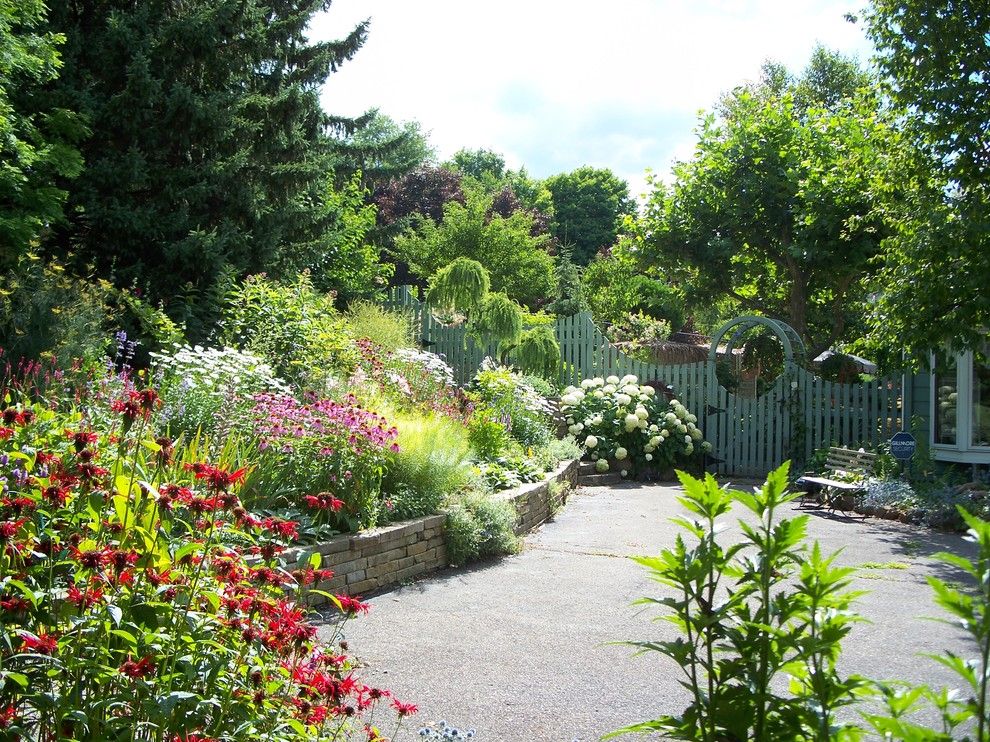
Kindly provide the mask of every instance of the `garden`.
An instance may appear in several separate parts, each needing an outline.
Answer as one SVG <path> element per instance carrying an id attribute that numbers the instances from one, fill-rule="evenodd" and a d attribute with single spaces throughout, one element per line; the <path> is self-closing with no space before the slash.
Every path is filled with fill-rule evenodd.
<path id="1" fill-rule="evenodd" d="M 675 470 L 701 473 L 723 442 L 704 438 L 719 428 L 691 392 L 650 380 L 641 361 L 696 360 L 707 334 L 742 314 L 785 320 L 813 357 L 834 354 L 821 370 L 842 384 L 860 375 L 852 352 L 875 358 L 878 375 L 913 377 L 918 390 L 941 348 L 966 361 L 932 391 L 917 431 L 923 444 L 907 472 L 883 449 L 858 505 L 863 512 L 969 533 L 981 549 L 978 563 L 947 559 L 987 587 L 990 504 L 986 475 L 937 464 L 923 442 L 949 435 L 938 456 L 986 463 L 985 401 L 978 379 L 988 349 L 986 95 L 987 13 L 874 0 L 856 21 L 877 47 L 873 67 L 818 45 L 798 73 L 772 61 L 719 98 L 699 120 L 693 153 L 666 177 L 650 175 L 641 201 L 610 168 L 585 166 L 537 177 L 494 151 L 462 149 L 442 159 L 419 121 L 396 121 L 377 108 L 352 117 L 325 110 L 320 91 L 368 40 L 370 21 L 355 22 L 336 41 L 312 38 L 329 1 L 215 0 L 157 3 L 0 1 L 0 738 L 36 741 L 393 740 L 411 725 L 417 701 L 372 681 L 347 633 L 370 609 L 339 554 L 390 533 L 406 550 L 433 548 L 432 564 L 468 565 L 521 551 L 520 531 L 536 518 L 512 497 L 545 486 L 547 518 L 561 502 L 566 485 L 552 481 L 572 461 L 620 480 L 673 479 Z M 847 632 L 848 581 L 817 548 L 799 549 L 803 521 L 774 521 L 786 475 L 778 469 L 755 497 L 684 476 L 684 506 L 699 519 L 677 521 L 695 538 L 642 563 L 683 597 L 660 599 L 687 640 L 651 646 L 685 667 L 694 700 L 681 719 L 663 717 L 650 728 L 690 740 L 856 738 L 833 712 L 857 697 L 863 684 L 835 672 L 838 642 Z M 938 599 L 981 645 L 981 665 L 942 658 L 974 691 L 965 701 L 923 690 L 880 689 L 892 719 L 870 719 L 873 729 L 896 739 L 945 740 L 975 717 L 980 741 L 987 738 L 988 601 L 933 580 Z M 783 362 L 768 337 L 719 369 L 721 385 L 762 394 Z M 562 357 L 560 323 L 575 337 L 607 332 L 635 366 Z M 748 526 L 746 546 L 720 546 L 715 521 L 732 502 L 764 517 L 763 530 Z M 922 695 L 942 711 L 942 736 L 896 721 Z M 422 298 L 426 316 L 388 304 L 389 289 L 401 286 Z M 443 326 L 461 342 L 440 348 L 423 328 Z M 774 696 L 773 676 L 788 672 L 795 682 L 790 698 Z M 357 575 L 390 558 L 359 549 Z M 443 545 L 405 544 L 417 529 Z M 901 421 L 913 415 L 900 388 Z M 454 736 L 447 725 L 420 735 Z M 714 600 L 733 579 L 728 603 Z"/>
<path id="2" fill-rule="evenodd" d="M 368 608 L 358 596 L 326 592 L 334 572 L 323 565 L 316 546 L 336 536 L 429 515 L 444 514 L 447 559 L 452 565 L 513 552 L 519 548 L 515 507 L 492 493 L 542 479 L 562 461 L 588 455 L 602 470 L 614 465 L 627 475 L 685 464 L 704 446 L 694 418 L 676 401 L 631 377 L 586 380 L 580 388 L 557 389 L 554 382 L 489 359 L 466 388 L 457 387 L 445 359 L 417 346 L 409 317 L 360 300 L 341 311 L 303 275 L 290 284 L 252 275 L 229 294 L 213 344 L 189 345 L 168 324 L 150 353 L 120 330 L 101 359 L 94 347 L 66 366 L 56 359 L 4 361 L 3 388 L 0 598 L 4 616 L 0 701 L 6 733 L 25 738 L 199 740 L 264 736 L 271 739 L 383 738 L 415 707 L 361 681 L 342 627 Z M 335 629 L 328 642 L 318 642 L 310 603 L 330 601 Z"/>

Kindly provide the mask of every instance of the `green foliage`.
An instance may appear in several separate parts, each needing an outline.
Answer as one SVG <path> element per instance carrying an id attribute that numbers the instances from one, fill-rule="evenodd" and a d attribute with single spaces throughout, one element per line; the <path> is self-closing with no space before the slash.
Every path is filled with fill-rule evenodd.
<path id="1" fill-rule="evenodd" d="M 47 227 L 62 218 L 62 205 L 66 197 L 65 180 L 76 177 L 82 170 L 83 161 L 75 145 L 85 134 L 86 130 L 78 116 L 65 108 L 39 106 L 38 94 L 58 76 L 62 63 L 58 49 L 64 43 L 64 35 L 45 29 L 46 6 L 43 0 L 5 0 L 0 7 L 0 115 L 0 271 L 12 270 L 32 248 Z"/>
<path id="2" fill-rule="evenodd" d="M 354 249 L 355 222 L 367 221 L 368 212 L 352 213 L 352 194 L 330 190 L 337 136 L 365 123 L 328 115 L 320 108 L 319 89 L 331 73 L 352 57 L 366 40 L 366 22 L 338 41 L 310 42 L 309 29 L 314 16 L 326 8 L 324 0 L 272 4 L 261 0 L 193 0 L 176 4 L 159 0 L 137 3 L 112 0 L 100 3 L 51 2 L 48 26 L 65 37 L 61 75 L 34 99 L 40 110 L 70 108 L 84 116 L 92 133 L 79 146 L 87 168 L 73 184 L 65 207 L 66 221 L 45 238 L 44 247 L 80 272 L 89 264 L 117 286 L 137 286 L 153 305 L 163 301 L 168 314 L 199 340 L 208 335 L 218 307 L 213 301 L 228 269 L 238 277 L 268 269 L 286 276 L 310 266 L 320 284 L 346 293 L 368 290 L 367 280 L 377 269 L 374 252 Z"/>
<path id="3" fill-rule="evenodd" d="M 560 243 L 573 246 L 573 260 L 579 265 L 587 265 L 600 249 L 611 247 L 617 240 L 624 218 L 635 213 L 635 202 L 629 197 L 628 184 L 618 178 L 609 169 L 598 169 L 586 166 L 568 173 L 560 174 L 548 178 L 543 185 L 551 195 L 553 208 L 552 233 Z"/>
<path id="4" fill-rule="evenodd" d="M 495 460 L 510 448 L 511 440 L 506 425 L 497 417 L 497 413 L 489 408 L 481 407 L 475 409 L 468 424 L 469 440 L 475 456 L 482 461 Z"/>
<path id="5" fill-rule="evenodd" d="M 185 340 L 183 328 L 173 322 L 163 310 L 148 303 L 126 290 L 121 290 L 116 293 L 116 299 L 121 308 L 121 319 L 128 337 L 137 340 L 146 352 L 155 351 L 181 343 Z"/>
<path id="6" fill-rule="evenodd" d="M 51 354 L 61 368 L 68 368 L 76 358 L 92 363 L 99 360 L 107 351 L 112 327 L 110 308 L 113 292 L 106 282 L 80 279 L 69 275 L 62 266 L 56 263 L 45 264 L 31 257 L 25 257 L 12 269 L 0 276 L 0 344 L 7 358 L 15 361 L 20 358 L 37 359 L 43 354 Z"/>
<path id="7" fill-rule="evenodd" d="M 448 559 L 452 565 L 462 566 L 476 560 L 515 553 L 520 549 L 520 542 L 513 532 L 517 517 L 514 506 L 510 502 L 493 497 L 486 492 L 473 490 L 467 493 L 448 509 L 445 530 Z"/>
<path id="8" fill-rule="evenodd" d="M 680 472 L 684 493 L 678 500 L 690 515 L 673 519 L 691 541 L 678 534 L 674 548 L 664 550 L 659 557 L 640 557 L 635 560 L 649 570 L 651 579 L 671 589 L 665 598 L 642 598 L 640 604 L 667 608 L 665 617 L 681 634 L 673 640 L 627 642 L 642 652 L 656 652 L 670 658 L 683 674 L 682 681 L 693 699 L 679 716 L 665 716 L 628 727 L 608 736 L 639 732 L 659 732 L 671 739 L 716 742 L 723 739 L 832 741 L 861 739 L 861 729 L 839 719 L 841 711 L 865 692 L 865 680 L 855 676 L 843 678 L 837 670 L 842 641 L 858 619 L 849 609 L 859 593 L 849 590 L 853 569 L 834 566 L 835 555 L 824 556 L 816 543 L 809 551 L 804 545 L 807 516 L 782 520 L 777 513 L 796 496 L 786 491 L 788 464 L 771 473 L 764 486 L 752 493 L 722 489 L 710 474 L 702 481 Z M 721 543 L 719 522 L 735 503 L 751 511 L 757 518 L 737 521 L 745 539 L 731 546 Z M 781 693 L 782 684 L 776 678 L 790 676 L 790 694 Z"/>
<path id="9" fill-rule="evenodd" d="M 556 289 L 553 302 L 546 308 L 554 314 L 561 317 L 568 317 L 588 309 L 588 302 L 585 296 L 582 284 L 580 271 L 571 259 L 572 251 L 570 247 L 566 247 L 559 250 L 555 267 Z"/>
<path id="10" fill-rule="evenodd" d="M 546 444 L 550 440 L 553 410 L 547 398 L 541 395 L 525 377 L 509 368 L 486 363 L 472 381 L 469 396 L 489 411 L 489 416 L 499 421 L 510 437 L 522 446 L 527 447 Z M 493 460 L 506 451 L 508 447 L 504 443 L 499 450 L 486 449 L 483 458 Z"/>
<path id="11" fill-rule="evenodd" d="M 345 316 L 348 329 L 348 334 L 355 338 L 368 338 L 387 352 L 392 352 L 401 348 L 410 348 L 416 345 L 416 330 L 412 314 L 408 312 L 388 310 L 375 302 L 361 300 L 350 303 Z"/>
<path id="12" fill-rule="evenodd" d="M 480 536 L 480 527 L 470 512 L 463 504 L 457 503 L 447 508 L 444 531 L 448 562 L 452 565 L 457 566 L 465 565 L 476 559 L 478 551 L 477 546 Z"/>
<path id="13" fill-rule="evenodd" d="M 524 372 L 547 378 L 556 378 L 558 374 L 561 360 L 560 347 L 553 328 L 546 326 L 539 326 L 523 332 L 516 347 L 513 351 L 513 357 Z"/>
<path id="14" fill-rule="evenodd" d="M 282 284 L 260 276 L 251 276 L 231 293 L 222 325 L 223 341 L 251 352 L 266 360 L 278 376 L 301 387 L 320 388 L 336 373 L 350 373 L 359 358 L 348 333 L 345 320 L 335 309 L 332 297 L 315 291 L 309 277 L 304 272 L 292 284 Z"/>
<path id="15" fill-rule="evenodd" d="M 477 261 L 463 256 L 455 259 L 447 265 L 437 270 L 432 276 L 426 301 L 439 309 L 466 313 L 472 312 L 479 307 L 490 291 L 490 279 L 488 271 Z"/>
<path id="16" fill-rule="evenodd" d="M 935 555 L 939 561 L 974 578 L 969 586 L 960 590 L 938 577 L 928 576 L 928 581 L 933 590 L 935 602 L 952 617 L 938 619 L 963 631 L 974 641 L 979 657 L 966 659 L 949 652 L 929 657 L 954 673 L 962 683 L 962 692 L 945 690 L 938 691 L 926 686 L 912 688 L 903 684 L 880 684 L 888 715 L 866 713 L 865 717 L 878 733 L 892 738 L 914 742 L 956 739 L 958 734 L 965 733 L 965 738 L 984 742 L 990 738 L 990 675 L 987 670 L 990 659 L 990 523 L 972 515 L 959 505 L 958 511 L 968 527 L 968 539 L 977 546 L 976 560 L 945 552 Z M 941 730 L 922 727 L 910 720 L 910 714 L 924 704 L 933 705 L 941 719 Z"/>
<path id="17" fill-rule="evenodd" d="M 500 181 L 506 176 L 506 166 L 504 158 L 494 151 L 483 149 L 472 150 L 462 149 L 453 155 L 452 160 L 447 164 L 464 175 L 480 180 L 488 178 L 496 182 Z"/>
<path id="18" fill-rule="evenodd" d="M 870 307 L 870 353 L 891 368 L 904 365 L 904 349 L 912 366 L 923 365 L 930 350 L 944 346 L 982 353 L 990 320 L 990 295 L 985 289 L 985 276 L 990 275 L 990 157 L 985 141 L 990 112 L 985 86 L 990 75 L 990 50 L 986 41 L 990 28 L 990 18 L 982 1 L 874 0 L 864 14 L 866 30 L 877 47 L 876 63 L 887 78 L 887 91 L 904 122 L 905 135 L 921 152 L 909 152 L 889 167 L 903 193 L 882 193 L 895 229 L 885 244 L 884 267 L 874 285 L 879 300 Z"/>
<path id="19" fill-rule="evenodd" d="M 536 464 L 545 471 L 551 471 L 561 462 L 580 458 L 584 454 L 584 449 L 576 443 L 574 436 L 568 435 L 561 439 L 552 438 L 548 443 L 533 448 L 531 458 Z"/>
<path id="20" fill-rule="evenodd" d="M 338 189 L 327 183 L 319 209 L 323 232 L 320 240 L 289 255 L 284 255 L 279 263 L 271 262 L 272 267 L 284 276 L 307 268 L 313 277 L 314 285 L 320 290 L 334 293 L 341 299 L 346 301 L 358 296 L 366 296 L 383 287 L 392 274 L 393 265 L 380 261 L 378 249 L 367 240 L 376 222 L 376 207 L 366 203 L 367 192 L 361 184 L 361 174 L 357 173 Z"/>
<path id="21" fill-rule="evenodd" d="M 383 478 L 382 492 L 386 502 L 385 513 L 390 520 L 403 520 L 438 513 L 445 502 L 470 481 L 470 470 L 468 459 L 471 449 L 468 432 L 462 424 L 442 415 L 432 415 L 412 418 L 396 418 L 395 424 L 399 431 L 398 438 L 399 451 L 391 456 Z"/>
<path id="22" fill-rule="evenodd" d="M 892 117 L 882 113 L 877 92 L 853 61 L 819 50 L 801 79 L 795 80 L 770 65 L 760 83 L 736 89 L 701 121 L 694 158 L 676 167 L 673 187 L 657 182 L 637 231 L 643 262 L 668 272 L 684 289 L 692 306 L 707 306 L 729 297 L 740 310 L 785 318 L 806 341 L 813 355 L 841 340 L 855 337 L 865 295 L 863 279 L 877 269 L 874 261 L 889 230 L 877 193 L 897 194 L 898 182 L 889 166 L 904 148 Z"/>
<path id="23" fill-rule="evenodd" d="M 363 187 L 372 188 L 378 184 L 403 177 L 412 171 L 432 161 L 435 154 L 418 122 L 412 121 L 400 123 L 376 109 L 368 112 L 364 124 L 337 143 L 333 168 L 338 177 L 359 175 Z"/>
<path id="24" fill-rule="evenodd" d="M 414 273 L 422 277 L 430 276 L 459 257 L 469 258 L 482 264 L 489 271 L 492 291 L 500 291 L 529 308 L 537 307 L 553 295 L 554 275 L 553 259 L 545 249 L 548 238 L 542 235 L 533 237 L 533 217 L 524 210 L 516 211 L 507 217 L 490 213 L 492 198 L 479 191 L 469 192 L 465 205 L 453 200 L 444 204 L 442 222 L 438 224 L 429 219 L 420 219 L 415 227 L 396 239 L 395 252 L 398 258 L 407 262 Z"/>
<path id="25" fill-rule="evenodd" d="M 469 326 L 470 333 L 481 343 L 495 342 L 499 353 L 518 344 L 522 333 L 523 321 L 522 311 L 518 304 L 503 293 L 487 293 Z"/>
<path id="26" fill-rule="evenodd" d="M 667 282 L 666 276 L 660 275 L 658 266 L 652 266 L 641 259 L 640 250 L 632 240 L 623 238 L 617 246 L 606 254 L 597 256 L 585 270 L 582 277 L 584 294 L 588 299 L 593 316 L 597 322 L 612 325 L 619 325 L 627 322 L 630 315 L 637 315 L 665 322 L 669 332 L 680 330 L 685 324 L 686 309 L 682 292 Z"/>

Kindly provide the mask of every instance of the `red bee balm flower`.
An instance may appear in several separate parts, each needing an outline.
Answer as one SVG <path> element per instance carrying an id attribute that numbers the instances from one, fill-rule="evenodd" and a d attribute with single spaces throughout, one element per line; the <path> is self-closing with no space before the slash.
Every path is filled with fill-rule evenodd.
<path id="1" fill-rule="evenodd" d="M 340 605 L 340 609 L 344 612 L 352 615 L 361 612 L 368 613 L 370 609 L 370 605 L 362 602 L 356 597 L 351 597 L 344 595 L 337 595 L 337 599 Z"/>
<path id="2" fill-rule="evenodd" d="M 392 704 L 400 716 L 405 716 L 417 713 L 418 707 L 414 704 L 401 702 L 398 699 L 394 699 Z"/>
<path id="3" fill-rule="evenodd" d="M 239 483 L 244 477 L 246 473 L 246 467 L 233 472 L 229 472 L 214 466 L 201 462 L 190 464 L 185 464 L 185 470 L 193 472 L 196 479 L 201 480 L 205 480 L 210 487 L 216 490 L 224 491 L 234 484 Z"/>
<path id="4" fill-rule="evenodd" d="M 155 665 L 151 656 L 146 656 L 140 660 L 136 661 L 130 658 L 121 665 L 119 669 L 122 674 L 135 679 L 144 678 L 154 673 L 155 669 Z"/>
<path id="5" fill-rule="evenodd" d="M 22 642 L 21 651 L 50 656 L 56 652 L 58 645 L 57 637 L 50 634 L 42 633 L 36 636 L 28 633 L 21 633 Z"/>

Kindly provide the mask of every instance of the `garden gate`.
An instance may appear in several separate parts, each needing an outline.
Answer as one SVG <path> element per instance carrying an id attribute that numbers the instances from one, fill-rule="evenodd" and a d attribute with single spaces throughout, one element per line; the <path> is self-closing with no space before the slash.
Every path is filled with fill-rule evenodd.
<path id="1" fill-rule="evenodd" d="M 609 342 L 587 312 L 557 319 L 554 330 L 561 349 L 560 382 L 577 385 L 585 377 L 634 374 L 643 381 L 663 381 L 692 414 L 696 415 L 707 440 L 713 444 L 707 467 L 718 474 L 759 478 L 788 458 L 803 464 L 816 449 L 831 445 L 876 447 L 902 428 L 901 379 L 887 378 L 856 384 L 828 383 L 805 368 L 805 346 L 795 331 L 783 322 L 762 317 L 740 317 L 725 324 L 713 337 L 708 361 L 663 366 L 631 358 Z M 718 382 L 715 363 L 720 344 L 730 353 L 747 331 L 761 325 L 777 335 L 785 352 L 784 372 L 763 394 L 751 398 L 728 391 Z M 447 326 L 437 320 L 406 286 L 391 289 L 386 306 L 411 312 L 424 348 L 445 356 L 460 384 L 468 383 L 486 356 L 496 356 L 494 345 L 481 346 L 460 326 Z"/>

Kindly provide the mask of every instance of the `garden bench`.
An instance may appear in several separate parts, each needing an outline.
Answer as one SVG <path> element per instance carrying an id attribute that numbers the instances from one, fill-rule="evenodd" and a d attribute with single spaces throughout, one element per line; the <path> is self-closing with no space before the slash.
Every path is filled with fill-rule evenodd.
<path id="1" fill-rule="evenodd" d="M 805 489 L 801 501 L 801 507 L 805 505 L 809 497 L 816 496 L 817 502 L 832 511 L 838 509 L 844 512 L 850 508 L 845 507 L 852 496 L 864 490 L 867 477 L 873 472 L 876 460 L 876 454 L 860 450 L 854 450 L 842 447 L 830 447 L 825 462 L 825 475 L 821 476 L 810 473 L 804 475 L 797 480 L 796 485 Z"/>

